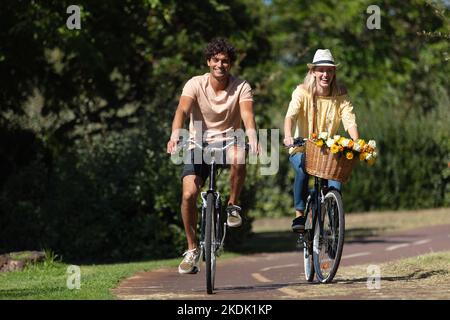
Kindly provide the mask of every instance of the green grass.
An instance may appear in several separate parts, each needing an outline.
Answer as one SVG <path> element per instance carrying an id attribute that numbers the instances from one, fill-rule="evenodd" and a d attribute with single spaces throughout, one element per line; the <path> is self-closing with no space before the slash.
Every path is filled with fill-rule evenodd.
<path id="1" fill-rule="evenodd" d="M 173 259 L 154 261 L 125 263 L 96 265 L 80 265 L 80 289 L 69 289 L 67 286 L 67 280 L 70 275 L 67 271 L 69 264 L 59 262 L 48 259 L 43 263 L 28 266 L 22 271 L 4 273 L 0 273 L 0 300 L 74 300 L 78 299 L 87 300 L 102 300 L 117 299 L 111 294 L 110 290 L 116 287 L 121 280 L 131 276 L 137 272 L 169 267 L 177 267 L 181 259 L 177 258 Z M 229 253 L 224 253 L 220 259 L 228 259 L 237 255 Z"/>
<path id="2" fill-rule="evenodd" d="M 150 262 L 130 263 L 106 265 L 85 265 L 80 266 L 80 289 L 69 290 L 67 286 L 67 281 L 70 274 L 66 272 L 69 265 L 64 263 L 56 262 L 50 265 L 40 264 L 29 266 L 25 270 L 0 274 L 0 299 L 99 299 L 114 299 L 113 295 L 108 291 L 117 285 L 121 279 L 130 276 L 138 271 L 150 270 L 162 266 L 171 266 L 176 264 L 176 260 L 165 260 L 157 262 Z"/>

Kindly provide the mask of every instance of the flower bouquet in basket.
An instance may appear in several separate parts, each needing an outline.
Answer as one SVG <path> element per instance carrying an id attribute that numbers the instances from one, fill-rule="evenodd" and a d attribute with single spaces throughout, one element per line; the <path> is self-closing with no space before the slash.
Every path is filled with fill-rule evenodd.
<path id="1" fill-rule="evenodd" d="M 307 142 L 306 147 L 306 170 L 308 173 L 322 178 L 335 180 L 343 182 L 347 182 L 352 170 L 358 159 L 372 165 L 374 164 L 377 157 L 376 143 L 374 139 L 366 143 L 363 139 L 354 140 L 339 136 L 340 135 L 329 136 L 327 132 L 321 132 L 319 135 L 313 133 L 311 137 Z"/>

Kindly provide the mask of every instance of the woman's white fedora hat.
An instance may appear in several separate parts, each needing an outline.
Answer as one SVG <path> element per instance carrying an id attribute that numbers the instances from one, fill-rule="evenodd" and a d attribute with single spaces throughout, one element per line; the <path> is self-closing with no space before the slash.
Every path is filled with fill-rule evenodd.
<path id="1" fill-rule="evenodd" d="M 313 60 L 313 62 L 307 64 L 309 68 L 312 68 L 318 66 L 331 66 L 338 67 L 339 65 L 340 64 L 335 64 L 334 59 L 329 49 L 318 49 L 315 54 Z"/>

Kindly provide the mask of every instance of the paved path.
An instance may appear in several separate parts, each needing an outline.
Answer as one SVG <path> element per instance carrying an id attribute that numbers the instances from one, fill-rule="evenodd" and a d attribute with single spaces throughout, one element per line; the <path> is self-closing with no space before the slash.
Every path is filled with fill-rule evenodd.
<path id="1" fill-rule="evenodd" d="M 164 269 L 139 273 L 124 281 L 112 292 L 121 299 L 200 299 L 229 300 L 252 299 L 276 299 L 290 297 L 294 298 L 296 292 L 290 286 L 300 287 L 312 285 L 304 280 L 302 255 L 295 251 L 283 253 L 264 253 L 244 256 L 226 260 L 218 260 L 216 275 L 215 293 L 211 295 L 206 295 L 205 282 L 205 274 L 203 270 L 195 275 L 179 275 L 176 268 Z M 440 251 L 450 250 L 450 225 L 442 225 L 403 232 L 391 236 L 363 238 L 346 242 L 340 266 L 346 266 L 373 263 L 380 263 Z"/>

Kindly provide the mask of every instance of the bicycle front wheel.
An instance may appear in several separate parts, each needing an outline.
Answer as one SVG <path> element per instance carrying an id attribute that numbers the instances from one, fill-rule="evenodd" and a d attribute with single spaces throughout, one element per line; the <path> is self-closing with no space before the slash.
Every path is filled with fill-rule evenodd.
<path id="1" fill-rule="evenodd" d="M 215 237 L 215 219 L 216 221 L 215 209 L 214 196 L 212 192 L 207 195 L 206 219 L 205 238 L 205 249 L 206 277 L 207 293 L 212 295 L 214 288 L 215 272 L 216 266 L 215 243 L 214 245 Z"/>
<path id="2" fill-rule="evenodd" d="M 305 277 L 308 282 L 312 282 L 314 278 L 315 273 L 314 269 L 313 256 L 313 248 L 312 241 L 313 237 L 312 226 L 313 213 L 312 202 L 310 199 L 307 203 L 305 212 L 307 219 L 304 236 L 303 235 L 304 243 L 303 255 L 304 261 L 304 271 Z"/>
<path id="3" fill-rule="evenodd" d="M 335 190 L 331 190 L 325 195 L 319 219 L 317 219 L 314 236 L 313 245 L 313 256 L 316 275 L 318 280 L 323 283 L 328 283 L 332 281 L 338 269 L 342 253 L 344 242 L 345 221 L 342 198 L 339 192 Z"/>

